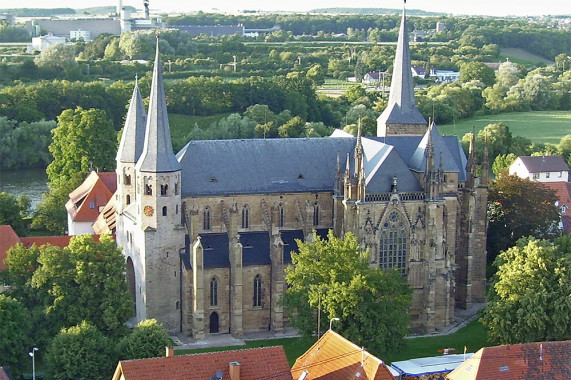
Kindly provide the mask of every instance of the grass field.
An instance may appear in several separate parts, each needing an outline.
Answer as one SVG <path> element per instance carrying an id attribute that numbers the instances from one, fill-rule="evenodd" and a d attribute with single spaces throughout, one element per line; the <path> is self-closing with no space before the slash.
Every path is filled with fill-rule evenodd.
<path id="1" fill-rule="evenodd" d="M 544 63 L 548 65 L 554 64 L 554 62 L 520 48 L 502 48 L 500 54 L 500 58 L 509 58 L 512 62 L 525 64 L 529 64 Z"/>
<path id="2" fill-rule="evenodd" d="M 483 326 L 479 322 L 475 321 L 469 324 L 455 333 L 445 336 L 425 337 L 406 339 L 406 347 L 403 352 L 385 355 L 379 359 L 381 359 L 388 363 L 415 358 L 441 355 L 439 350 L 446 348 L 455 348 L 457 353 L 463 353 L 465 345 L 468 352 L 474 352 L 487 345 L 487 335 Z M 296 359 L 304 353 L 316 340 L 315 338 L 303 338 L 296 338 L 274 339 L 267 340 L 247 341 L 245 346 L 218 347 L 193 350 L 176 350 L 177 355 L 201 353 L 274 346 L 279 345 L 283 346 L 290 366 L 292 366 Z"/>
<path id="3" fill-rule="evenodd" d="M 223 114 L 219 114 L 208 116 L 191 116 L 180 114 L 169 114 L 169 125 L 171 133 L 171 137 L 176 153 L 188 142 L 186 136 L 189 134 L 196 124 L 203 130 L 208 128 L 212 123 L 217 122 L 221 119 L 229 115 L 229 113 L 225 113 Z"/>
<path id="4" fill-rule="evenodd" d="M 564 135 L 571 134 L 571 112 L 567 111 L 537 111 L 533 112 L 506 113 L 494 115 L 489 115 L 460 120 L 453 124 L 438 125 L 439 132 L 444 135 L 455 135 L 461 138 L 466 133 L 471 132 L 474 127 L 477 132 L 489 124 L 498 123 L 503 123 L 509 127 L 513 136 L 520 136 L 528 138 L 537 143 L 552 143 L 557 144 Z"/>

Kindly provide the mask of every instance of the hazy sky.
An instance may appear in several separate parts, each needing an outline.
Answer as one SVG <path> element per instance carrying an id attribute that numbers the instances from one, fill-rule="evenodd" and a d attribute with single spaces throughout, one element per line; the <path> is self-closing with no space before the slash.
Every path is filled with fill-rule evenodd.
<path id="1" fill-rule="evenodd" d="M 199 10 L 207 11 L 215 9 L 222 10 L 266 10 L 307 11 L 315 8 L 332 7 L 401 8 L 403 0 L 315 0 L 311 1 L 293 0 L 278 1 L 258 0 L 211 0 L 202 2 L 185 0 L 150 0 L 150 8 L 166 11 L 176 10 L 189 12 Z M 495 16 L 516 15 L 535 15 L 564 14 L 571 15 L 571 0 L 551 0 L 547 1 L 531 0 L 408 0 L 407 8 L 458 14 L 491 15 Z M 106 5 L 116 5 L 119 0 L 85 0 L 81 1 L 73 0 L 0 0 L 0 8 L 47 8 L 60 7 L 81 8 Z M 143 0 L 123 0 L 123 5 L 130 5 L 139 9 L 143 7 Z"/>

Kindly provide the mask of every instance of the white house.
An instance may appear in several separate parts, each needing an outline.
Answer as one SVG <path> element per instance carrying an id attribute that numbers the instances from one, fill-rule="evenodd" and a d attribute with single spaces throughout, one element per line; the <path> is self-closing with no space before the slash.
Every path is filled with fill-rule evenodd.
<path id="1" fill-rule="evenodd" d="M 509 175 L 516 175 L 522 178 L 526 178 L 533 181 L 544 182 L 569 182 L 569 167 L 565 162 L 562 156 L 555 155 L 553 156 L 520 156 L 509 166 Z"/>

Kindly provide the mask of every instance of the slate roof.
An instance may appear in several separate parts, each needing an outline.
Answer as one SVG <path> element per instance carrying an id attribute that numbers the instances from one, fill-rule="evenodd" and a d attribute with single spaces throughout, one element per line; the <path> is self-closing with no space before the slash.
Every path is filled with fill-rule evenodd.
<path id="1" fill-rule="evenodd" d="M 302 230 L 281 230 L 281 238 L 284 244 L 283 251 L 283 258 L 284 264 L 291 264 L 291 251 L 298 251 L 298 246 L 296 240 L 297 239 L 304 241 L 304 235 Z"/>
<path id="2" fill-rule="evenodd" d="M 65 206 L 69 215 L 74 222 L 93 222 L 98 218 L 100 211 L 100 207 L 104 207 L 115 193 L 117 186 L 117 181 L 116 173 L 112 172 L 103 172 L 99 173 L 92 171 L 80 186 L 73 190 L 69 195 L 69 199 Z"/>
<path id="3" fill-rule="evenodd" d="M 141 95 L 137 83 L 135 85 L 127 114 L 121 139 L 116 158 L 117 161 L 128 163 L 136 163 L 142 152 L 145 139 L 146 114 Z"/>
<path id="4" fill-rule="evenodd" d="M 403 11 L 395 57 L 389 98 L 387 107 L 378 118 L 378 122 L 382 124 L 427 124 L 426 120 L 417 108 L 415 103 L 414 94 L 414 83 L 412 79 L 411 64 L 407 29 L 406 24 L 406 11 L 404 8 Z"/>
<path id="5" fill-rule="evenodd" d="M 144 147 L 140 157 L 136 165 L 136 169 L 143 172 L 172 172 L 180 170 L 180 166 L 173 153 L 169 127 L 161 64 L 159 56 L 158 40 L 157 38 L 156 55 L 154 64 L 153 75 L 149 104 L 149 109 L 146 126 Z"/>
<path id="6" fill-rule="evenodd" d="M 438 170 L 440 166 L 441 158 L 443 162 L 443 168 L 444 172 L 459 172 L 461 171 L 457 166 L 456 162 L 453 158 L 444 139 L 440 134 L 434 123 L 433 123 L 426 132 L 412 156 L 409 164 L 412 170 L 419 172 L 424 172 L 426 168 L 426 152 L 429 138 L 429 136 L 433 147 L 434 170 Z"/>
<path id="7" fill-rule="evenodd" d="M 318 341 L 301 356 L 297 359 L 291 370 L 291 373 L 294 379 L 298 379 L 304 371 L 307 371 L 306 380 L 318 379 L 323 380 L 368 379 L 382 380 L 387 379 L 395 379 L 384 362 L 343 337 L 332 330 L 328 330 Z"/>
<path id="8" fill-rule="evenodd" d="M 565 162 L 562 156 L 558 155 L 554 155 L 552 156 L 520 156 L 519 158 L 525 166 L 530 173 L 548 172 L 569 171 L 569 166 Z"/>
<path id="9" fill-rule="evenodd" d="M 345 157 L 347 153 L 352 153 L 355 145 L 355 138 L 287 138 L 281 139 L 215 140 L 192 140 L 176 155 L 182 167 L 182 197 L 186 196 L 276 193 L 322 191 L 333 191 L 334 185 L 337 156 Z"/>
<path id="10" fill-rule="evenodd" d="M 250 349 L 198 354 L 145 359 L 119 361 L 113 379 L 135 380 L 204 380 L 216 375 L 217 370 L 222 372 L 222 379 L 230 379 L 229 370 L 229 362 L 240 362 L 240 380 L 268 379 L 287 380 L 293 380 L 283 347 L 279 346 Z"/>
<path id="11" fill-rule="evenodd" d="M 203 248 L 203 252 L 204 268 L 230 268 L 229 253 L 229 244 L 228 235 L 225 233 L 206 233 L 204 234 L 199 234 Z"/>
<path id="12" fill-rule="evenodd" d="M 557 342 L 544 342 L 485 347 L 476 352 L 473 356 L 447 375 L 447 379 L 453 380 L 500 379 L 504 380 L 545 379 L 564 380 L 571 379 L 571 341 L 561 341 Z"/>
<path id="13" fill-rule="evenodd" d="M 270 254 L 270 239 L 268 231 L 260 231 L 258 232 L 240 232 L 239 234 L 242 247 L 242 265 L 245 266 L 264 265 L 268 265 L 271 263 Z"/>

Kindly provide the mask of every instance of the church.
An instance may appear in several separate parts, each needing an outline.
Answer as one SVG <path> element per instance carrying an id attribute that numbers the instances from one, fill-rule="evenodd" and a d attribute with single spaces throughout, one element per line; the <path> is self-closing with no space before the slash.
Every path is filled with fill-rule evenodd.
<path id="1" fill-rule="evenodd" d="M 217 333 L 229 333 L 238 337 L 246 332 L 283 330 L 287 318 L 279 301 L 286 289 L 284 270 L 291 262 L 291 252 L 297 250 L 296 239 L 309 242 L 315 233 L 323 237 L 331 228 L 337 237 L 352 232 L 370 255 L 370 265 L 379 269 L 398 268 L 407 279 L 413 291 L 411 330 L 429 332 L 453 322 L 455 308 L 466 308 L 485 301 L 487 171 L 477 178 L 474 141 L 467 158 L 456 136 L 442 136 L 434 124 L 429 125 L 415 105 L 405 11 L 403 10 L 388 106 L 378 119 L 377 137 L 353 136 L 339 130 L 325 138 L 301 138 L 191 141 L 175 155 L 172 149 L 158 46 L 154 67 L 149 106 L 146 112 L 137 85 L 132 95 L 117 156 L 116 237 L 126 259 L 129 289 L 135 301 L 136 319 L 157 318 L 170 332 L 180 332 L 200 340 Z"/>

